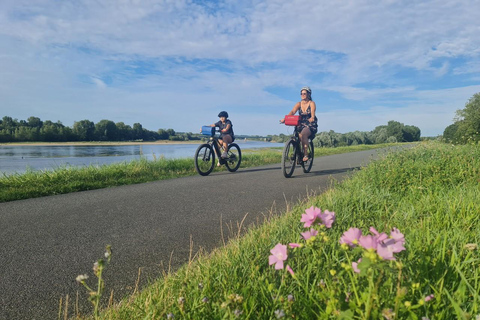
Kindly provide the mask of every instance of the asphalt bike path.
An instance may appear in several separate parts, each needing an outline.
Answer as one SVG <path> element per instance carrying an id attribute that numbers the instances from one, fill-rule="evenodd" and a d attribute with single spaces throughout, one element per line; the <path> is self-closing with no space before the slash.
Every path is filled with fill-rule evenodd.
<path id="1" fill-rule="evenodd" d="M 209 250 L 220 246 L 238 232 L 238 226 L 244 219 L 243 226 L 264 221 L 265 216 L 284 213 L 287 205 L 292 205 L 310 194 L 319 194 L 331 186 L 331 179 L 343 180 L 351 170 L 365 165 L 383 151 L 371 150 L 316 158 L 310 173 L 305 174 L 299 165 L 290 179 L 284 178 L 280 164 L 268 165 L 252 168 L 241 168 L 235 173 L 215 171 L 206 177 L 196 176 L 17 201 L 0 204 L 0 319 L 57 319 L 60 299 L 64 302 L 68 295 L 70 317 L 75 315 L 77 302 L 80 314 L 89 314 L 92 310 L 86 290 L 74 280 L 81 274 L 89 274 L 87 283 L 96 288 L 96 279 L 92 271 L 93 263 L 103 257 L 106 245 L 111 245 L 113 252 L 111 263 L 107 265 L 104 275 L 106 286 L 105 295 L 110 296 L 112 289 L 115 301 L 128 296 L 169 269 L 174 270 L 189 260 L 189 254 L 197 252 L 200 247 Z"/>

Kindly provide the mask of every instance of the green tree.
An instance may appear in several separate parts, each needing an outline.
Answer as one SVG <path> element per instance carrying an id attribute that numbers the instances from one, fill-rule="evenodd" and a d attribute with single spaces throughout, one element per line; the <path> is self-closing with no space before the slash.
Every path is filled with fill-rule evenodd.
<path id="1" fill-rule="evenodd" d="M 118 140 L 124 141 L 133 140 L 134 135 L 133 130 L 131 126 L 127 125 L 123 122 L 118 122 L 117 124 L 116 122 Z"/>
<path id="2" fill-rule="evenodd" d="M 72 128 L 73 133 L 79 141 L 93 141 L 95 138 L 95 125 L 92 121 L 86 120 L 83 120 L 74 122 L 73 129 Z"/>
<path id="3" fill-rule="evenodd" d="M 31 116 L 27 120 L 28 126 L 35 128 L 35 127 L 40 128 L 42 127 L 43 123 L 40 118 Z"/>
<path id="4" fill-rule="evenodd" d="M 458 126 L 456 134 L 456 138 L 458 142 L 465 143 L 470 140 L 476 141 L 480 141 L 480 93 L 475 93 L 469 100 L 464 109 L 457 110 L 456 115 L 456 121 Z"/>
<path id="5" fill-rule="evenodd" d="M 387 127 L 387 134 L 390 139 L 391 136 L 395 137 L 397 143 L 398 142 L 402 142 L 404 141 L 403 136 L 403 129 L 404 125 L 402 123 L 395 121 L 392 120 L 388 122 Z"/>
<path id="6" fill-rule="evenodd" d="M 143 138 L 143 128 L 141 124 L 139 123 L 134 123 L 133 126 L 133 135 L 135 140 L 142 140 Z"/>
<path id="7" fill-rule="evenodd" d="M 451 143 L 456 143 L 456 136 L 458 129 L 458 122 L 455 122 L 446 128 L 443 133 L 443 137 L 446 142 Z"/>
<path id="8" fill-rule="evenodd" d="M 110 120 L 103 119 L 96 124 L 95 125 L 95 137 L 100 141 L 116 141 L 117 139 L 117 128 L 114 122 Z"/>

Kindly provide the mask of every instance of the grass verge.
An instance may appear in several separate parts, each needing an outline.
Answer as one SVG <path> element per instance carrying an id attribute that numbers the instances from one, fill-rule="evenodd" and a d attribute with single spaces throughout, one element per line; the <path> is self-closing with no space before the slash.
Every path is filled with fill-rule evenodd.
<path id="1" fill-rule="evenodd" d="M 174 273 L 166 274 L 154 284 L 116 306 L 106 310 L 100 315 L 103 319 L 334 319 L 478 319 L 480 315 L 480 255 L 478 246 L 480 241 L 480 202 L 480 146 L 451 146 L 434 143 L 428 143 L 394 154 L 387 154 L 381 159 L 358 171 L 355 175 L 324 194 L 307 199 L 281 216 L 272 216 L 264 223 L 209 254 L 200 252 L 197 257 Z M 396 251 L 390 261 L 380 258 L 379 250 L 339 244 L 339 239 L 352 227 L 358 228 L 366 236 L 372 226 L 381 233 L 393 235 L 396 227 L 404 236 L 404 250 Z M 336 218 L 331 228 L 320 225 L 313 226 L 319 233 L 308 240 L 302 239 L 301 232 L 307 231 L 301 218 L 311 206 L 335 212 Z M 276 245 L 300 244 L 294 248 L 289 247 L 284 267 L 278 270 L 269 265 L 269 256 Z"/>
<path id="2" fill-rule="evenodd" d="M 196 175 L 193 158 L 189 159 L 172 159 L 158 158 L 152 161 L 144 159 L 107 165 L 80 167 L 60 167 L 53 170 L 37 171 L 32 170 L 22 174 L 3 175 L 0 179 L 0 202 L 4 202 L 81 191 L 97 189 L 116 186 L 133 184 Z M 271 148 L 273 149 L 249 150 L 244 150 L 241 168 L 252 167 L 281 162 L 281 148 Z M 335 148 L 320 148 L 314 153 L 318 156 L 352 152 L 384 147 L 389 145 L 359 145 L 359 146 Z M 226 170 L 223 166 L 214 171 Z"/>

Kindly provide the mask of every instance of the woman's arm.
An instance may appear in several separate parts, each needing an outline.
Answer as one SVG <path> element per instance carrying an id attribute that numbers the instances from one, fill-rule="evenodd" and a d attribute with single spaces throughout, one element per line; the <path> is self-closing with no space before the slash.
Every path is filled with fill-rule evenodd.
<path id="1" fill-rule="evenodd" d="M 311 101 L 310 105 L 311 115 L 311 119 L 310 117 L 309 122 L 314 122 L 315 120 L 316 105 L 314 101 Z"/>
<path id="2" fill-rule="evenodd" d="M 299 110 L 300 106 L 300 102 L 298 102 L 294 105 L 293 109 L 286 115 L 293 115 Z M 281 118 L 280 123 L 284 123 L 284 121 L 286 120 L 282 119 Z"/>

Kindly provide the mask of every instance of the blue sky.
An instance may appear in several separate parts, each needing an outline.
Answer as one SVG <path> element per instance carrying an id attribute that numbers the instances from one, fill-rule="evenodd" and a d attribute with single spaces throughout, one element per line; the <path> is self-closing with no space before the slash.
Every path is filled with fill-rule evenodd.
<path id="1" fill-rule="evenodd" d="M 202 125 L 215 122 L 219 111 L 228 110 L 237 134 L 288 134 L 290 130 L 277 122 L 300 100 L 299 91 L 303 85 L 311 86 L 318 110 L 319 130 L 340 132 L 369 131 L 392 120 L 419 127 L 423 136 L 437 136 L 452 123 L 456 110 L 464 108 L 465 104 L 480 88 L 480 2 L 476 0 L 450 1 L 341 0 L 337 1 L 311 0 L 296 1 L 278 0 L 209 1 L 174 0 L 1 0 L 0 5 L 0 115 L 26 120 L 30 115 L 72 126 L 75 121 L 86 119 L 96 122 L 106 119 L 131 125 L 138 122 L 150 130 L 173 128 L 177 131 L 197 132 Z"/>

